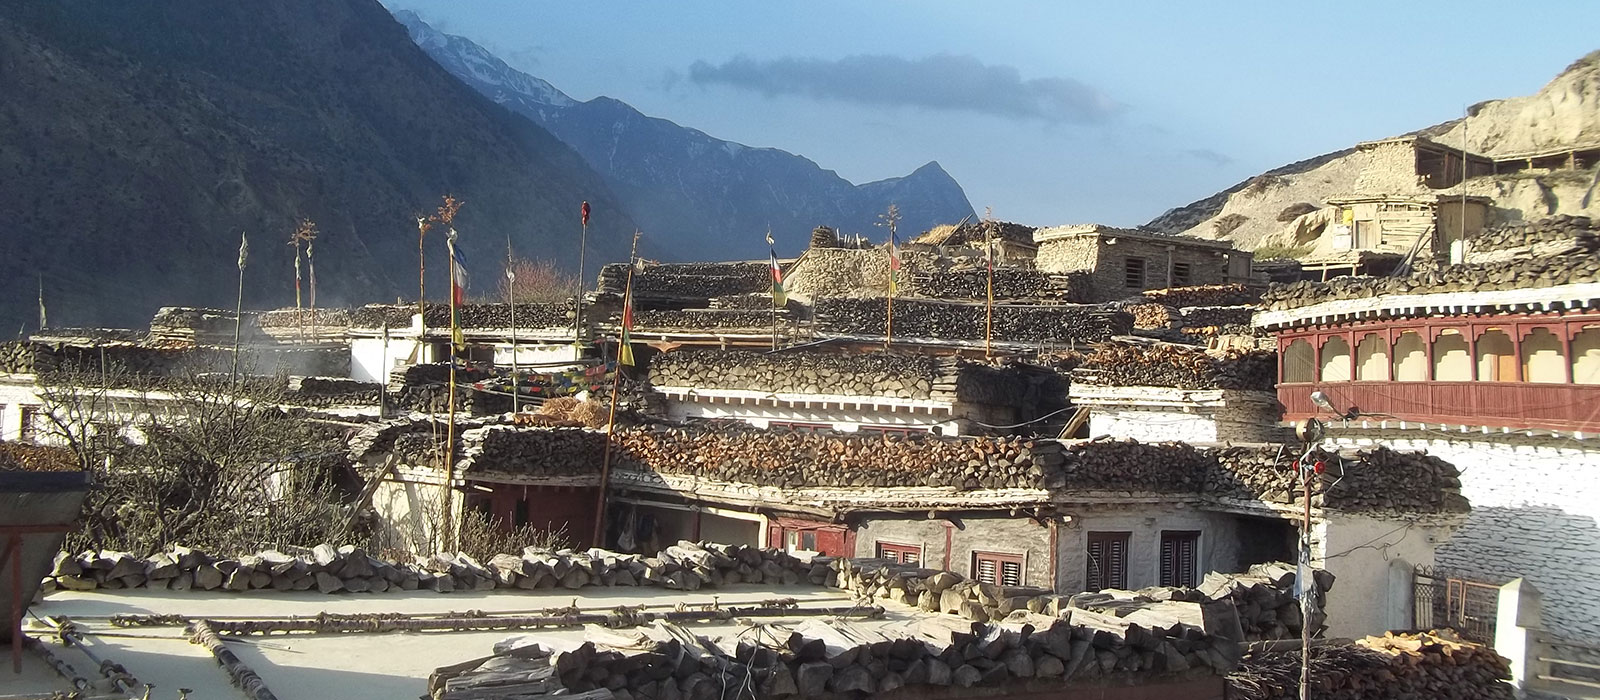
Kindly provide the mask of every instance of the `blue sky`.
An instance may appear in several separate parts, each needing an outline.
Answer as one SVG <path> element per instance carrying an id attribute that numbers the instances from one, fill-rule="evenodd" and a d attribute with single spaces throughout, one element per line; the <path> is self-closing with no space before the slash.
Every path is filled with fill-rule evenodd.
<path id="1" fill-rule="evenodd" d="M 443 31 L 468 37 L 581 101 L 603 95 L 720 138 L 799 153 L 856 183 L 901 175 L 936 159 L 962 184 L 977 211 L 992 206 L 997 217 L 1036 225 L 1089 222 L 1132 225 L 1285 163 L 1454 118 L 1478 100 L 1531 94 L 1578 57 L 1599 48 L 1600 3 L 1586 0 L 1536 2 L 1142 3 L 880 1 L 876 2 L 534 2 L 514 0 L 383 0 L 390 9 L 412 9 Z"/>

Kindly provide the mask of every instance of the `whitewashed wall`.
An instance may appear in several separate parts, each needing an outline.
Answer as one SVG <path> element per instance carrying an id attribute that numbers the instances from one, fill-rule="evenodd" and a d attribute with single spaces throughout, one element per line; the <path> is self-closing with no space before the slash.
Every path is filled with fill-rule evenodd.
<path id="1" fill-rule="evenodd" d="M 1523 576 L 1543 592 L 1547 626 L 1577 637 L 1600 640 L 1600 499 L 1600 445 L 1591 440 L 1537 439 L 1511 435 L 1454 438 L 1432 432 L 1426 436 L 1390 438 L 1382 441 L 1394 449 L 1424 450 L 1456 465 L 1461 472 L 1462 491 L 1474 508 L 1464 525 L 1438 549 L 1437 564 L 1497 583 Z"/>
<path id="2" fill-rule="evenodd" d="M 1313 564 L 1326 569 L 1337 577 L 1327 603 L 1329 637 L 1358 637 L 1412 627 L 1412 572 L 1416 566 L 1434 565 L 1436 548 L 1449 537 L 1449 529 L 1401 517 L 1385 518 L 1347 514 L 1330 514 L 1313 530 Z"/>

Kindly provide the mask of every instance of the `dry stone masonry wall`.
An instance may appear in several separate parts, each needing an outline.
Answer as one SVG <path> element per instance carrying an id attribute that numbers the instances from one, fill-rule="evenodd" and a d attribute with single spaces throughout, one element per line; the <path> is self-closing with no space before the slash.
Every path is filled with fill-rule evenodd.
<path id="1" fill-rule="evenodd" d="M 700 299 L 721 296 L 762 292 L 770 289 L 771 277 L 768 262 L 731 262 L 727 263 L 692 263 L 648 265 L 633 275 L 633 289 L 636 297 L 654 297 Z M 621 295 L 626 288 L 628 267 L 625 263 L 615 263 L 602 266 L 598 279 L 599 290 L 605 293 Z"/>
<path id="2" fill-rule="evenodd" d="M 842 395 L 885 396 L 914 399 L 954 398 L 953 371 L 953 362 L 948 366 L 935 357 L 881 353 L 850 354 L 799 350 L 775 353 L 745 351 L 683 350 L 663 354 L 652 360 L 650 372 L 651 382 L 658 386 L 668 386 Z"/>
<path id="3" fill-rule="evenodd" d="M 1104 386 L 1145 386 L 1190 389 L 1225 389 L 1274 391 L 1277 373 L 1276 354 L 1266 351 L 1230 350 L 1215 352 L 1189 347 L 1166 344 L 1152 345 L 1125 343 L 1106 343 L 1087 354 L 1073 374 L 1073 381 Z"/>
<path id="4" fill-rule="evenodd" d="M 1486 229 L 1472 236 L 1468 242 L 1467 259 L 1474 262 L 1494 262 L 1549 246 L 1566 247 L 1582 240 L 1590 250 L 1596 247 L 1592 241 L 1597 234 L 1593 221 L 1587 216 L 1562 215 L 1533 221 L 1519 221 L 1506 223 Z"/>
<path id="5" fill-rule="evenodd" d="M 1152 302 L 1176 308 L 1196 306 L 1238 306 L 1258 303 L 1261 299 L 1260 291 L 1250 289 L 1241 284 L 1217 285 L 1182 287 L 1144 291 L 1142 296 Z"/>

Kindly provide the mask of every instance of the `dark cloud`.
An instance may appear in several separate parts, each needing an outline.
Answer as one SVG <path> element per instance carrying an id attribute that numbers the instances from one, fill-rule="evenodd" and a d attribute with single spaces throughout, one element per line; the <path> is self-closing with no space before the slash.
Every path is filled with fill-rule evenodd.
<path id="1" fill-rule="evenodd" d="M 1180 153 L 1185 156 L 1219 167 L 1228 165 L 1234 162 L 1234 158 L 1213 150 L 1200 148 L 1202 149 L 1186 149 Z"/>
<path id="2" fill-rule="evenodd" d="M 946 110 L 964 110 L 1012 118 L 1038 119 L 1050 122 L 1091 124 L 1110 120 L 1121 107 L 1101 91 L 1074 79 L 1053 77 L 1023 80 L 1015 66 L 987 65 L 970 56 L 941 54 L 915 60 L 883 55 L 857 55 L 835 60 L 788 58 L 761 62 L 741 55 L 719 65 L 698 60 L 689 67 L 688 78 L 699 85 L 722 84 L 767 95 L 800 95 L 868 104 L 912 106 Z"/>

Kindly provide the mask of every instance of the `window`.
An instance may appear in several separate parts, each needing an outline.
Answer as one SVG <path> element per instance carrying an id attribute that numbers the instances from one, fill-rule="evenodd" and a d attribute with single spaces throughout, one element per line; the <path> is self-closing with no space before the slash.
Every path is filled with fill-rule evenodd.
<path id="1" fill-rule="evenodd" d="M 878 558 L 887 559 L 904 564 L 919 564 L 921 560 L 921 546 L 883 542 L 878 542 L 876 546 Z"/>
<path id="2" fill-rule="evenodd" d="M 1131 289 L 1142 290 L 1146 288 L 1146 262 L 1143 258 L 1133 257 L 1124 258 L 1124 287 Z"/>
<path id="3" fill-rule="evenodd" d="M 1313 348 L 1308 340 L 1302 338 L 1293 340 L 1284 349 L 1281 360 L 1282 365 L 1283 383 L 1313 383 L 1316 379 L 1316 368 Z"/>
<path id="4" fill-rule="evenodd" d="M 1429 377 L 1429 369 L 1426 346 L 1420 335 L 1413 331 L 1404 331 L 1397 336 L 1393 346 L 1394 380 L 1402 382 L 1415 381 L 1427 381 Z"/>
<path id="5" fill-rule="evenodd" d="M 1321 380 L 1325 382 L 1334 381 L 1349 381 L 1351 377 L 1351 363 L 1350 348 L 1348 344 L 1343 338 L 1336 336 L 1328 337 L 1322 348 L 1321 373 Z"/>
<path id="6" fill-rule="evenodd" d="M 1590 326 L 1574 335 L 1571 342 L 1573 378 L 1574 384 L 1600 384 L 1600 328 Z"/>
<path id="7" fill-rule="evenodd" d="M 514 503 L 513 523 L 513 527 L 520 528 L 528 524 L 529 520 L 529 504 L 527 499 L 519 499 Z"/>
<path id="8" fill-rule="evenodd" d="M 1535 328 L 1523 338 L 1521 345 L 1525 381 L 1533 383 L 1566 383 L 1569 367 L 1565 356 L 1562 339 L 1546 328 Z"/>
<path id="9" fill-rule="evenodd" d="M 1023 586 L 1023 559 L 1022 555 L 987 552 L 973 552 L 972 578 L 980 582 L 1003 586 Z"/>
<path id="10" fill-rule="evenodd" d="M 1124 532 L 1088 532 L 1087 555 L 1086 590 L 1127 589 L 1127 562 L 1130 533 Z"/>
<path id="11" fill-rule="evenodd" d="M 1179 263 L 1175 262 L 1172 266 L 1172 286 L 1179 287 L 1190 286 L 1193 284 L 1192 271 L 1191 263 Z"/>
<path id="12" fill-rule="evenodd" d="M 769 429 L 787 429 L 794 432 L 805 432 L 814 433 L 832 430 L 831 424 L 782 421 L 770 421 L 768 425 Z"/>
<path id="13" fill-rule="evenodd" d="M 22 405 L 20 409 L 20 431 L 18 441 L 26 443 L 37 443 L 39 423 L 40 405 Z"/>
<path id="14" fill-rule="evenodd" d="M 1194 587 L 1198 580 L 1198 543 L 1200 535 L 1199 531 L 1162 531 L 1161 537 L 1159 586 L 1172 586 Z"/>
<path id="15" fill-rule="evenodd" d="M 1477 341 L 1477 375 L 1479 381 L 1500 382 L 1517 382 L 1517 360 L 1515 347 L 1509 335 L 1501 329 L 1492 328 L 1482 332 Z"/>
<path id="16" fill-rule="evenodd" d="M 1450 381 L 1463 382 L 1472 380 L 1472 362 L 1466 337 L 1456 330 L 1450 329 L 1442 332 L 1434 341 L 1433 348 L 1434 381 Z"/>
<path id="17" fill-rule="evenodd" d="M 795 550 L 814 552 L 818 551 L 816 533 L 814 530 L 801 530 L 797 531 L 791 531 L 791 548 Z"/>
<path id="18" fill-rule="evenodd" d="M 1383 337 L 1376 333 L 1367 333 L 1358 343 L 1356 349 L 1356 379 L 1362 381 L 1387 381 L 1389 377 L 1390 364 L 1387 346 Z"/>

